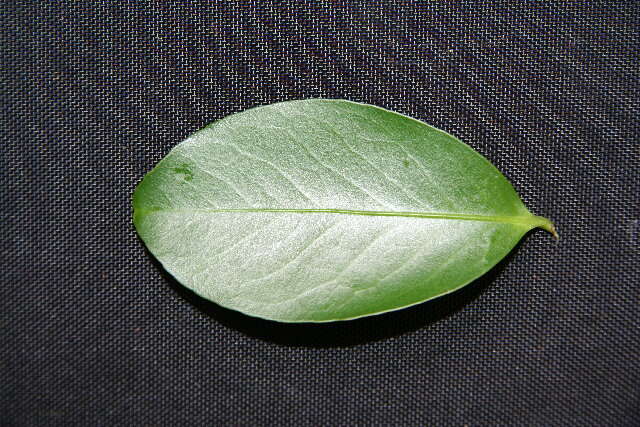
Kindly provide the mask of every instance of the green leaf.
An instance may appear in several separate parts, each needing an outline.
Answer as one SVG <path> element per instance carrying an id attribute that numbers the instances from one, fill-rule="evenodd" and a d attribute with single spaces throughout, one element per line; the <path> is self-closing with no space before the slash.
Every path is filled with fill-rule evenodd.
<path id="1" fill-rule="evenodd" d="M 454 291 L 485 273 L 508 253 L 528 230 L 539 226 L 555 234 L 551 221 L 530 214 L 507 179 L 481 155 L 451 135 L 411 118 L 373 106 L 344 101 L 316 99 L 278 103 L 231 115 L 202 129 L 174 148 L 140 183 L 133 197 L 135 227 L 150 251 L 177 280 L 203 297 L 249 315 L 286 322 L 321 322 L 356 318 L 406 307 Z"/>

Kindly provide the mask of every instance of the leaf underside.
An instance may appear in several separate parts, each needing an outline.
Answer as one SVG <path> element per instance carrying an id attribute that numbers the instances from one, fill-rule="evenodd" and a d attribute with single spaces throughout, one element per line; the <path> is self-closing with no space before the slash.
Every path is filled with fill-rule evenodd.
<path id="1" fill-rule="evenodd" d="M 134 193 L 134 224 L 149 249 L 179 282 L 220 305 L 254 316 L 286 322 L 319 322 L 350 319 L 394 310 L 452 292 L 485 273 L 505 256 L 530 228 L 541 227 L 554 232 L 550 221 L 530 214 L 508 181 L 484 158 L 456 138 L 416 120 L 373 106 L 338 100 L 308 100 L 279 103 L 234 114 L 203 129 L 174 148 L 142 181 Z"/>

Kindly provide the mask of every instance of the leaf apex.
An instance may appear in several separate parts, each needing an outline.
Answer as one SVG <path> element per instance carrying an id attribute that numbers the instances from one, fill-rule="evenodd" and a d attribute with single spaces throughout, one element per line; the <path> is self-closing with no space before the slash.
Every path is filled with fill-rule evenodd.
<path id="1" fill-rule="evenodd" d="M 557 232 L 553 222 L 548 219 L 544 217 L 536 216 L 534 216 L 535 220 L 535 222 L 534 226 L 537 227 L 541 228 L 547 231 L 552 234 L 552 235 L 555 239 L 557 242 L 559 240 L 559 236 Z"/>

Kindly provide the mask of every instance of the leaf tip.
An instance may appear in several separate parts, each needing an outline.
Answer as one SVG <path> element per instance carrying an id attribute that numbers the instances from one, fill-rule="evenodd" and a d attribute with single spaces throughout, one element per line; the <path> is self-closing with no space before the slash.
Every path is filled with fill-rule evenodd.
<path id="1" fill-rule="evenodd" d="M 554 239 L 557 241 L 559 240 L 559 236 L 556 229 L 554 223 L 549 220 L 546 218 L 541 218 L 545 221 L 539 226 L 542 228 L 551 233 Z"/>
<path id="2" fill-rule="evenodd" d="M 532 216 L 532 220 L 529 223 L 531 227 L 538 227 L 543 229 L 547 231 L 552 234 L 556 241 L 559 241 L 559 236 L 554 225 L 552 221 L 544 217 L 538 216 Z"/>

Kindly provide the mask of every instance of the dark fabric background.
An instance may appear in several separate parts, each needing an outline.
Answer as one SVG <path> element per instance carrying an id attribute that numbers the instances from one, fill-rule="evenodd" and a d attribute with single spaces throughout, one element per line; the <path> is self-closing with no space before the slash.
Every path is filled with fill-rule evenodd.
<path id="1" fill-rule="evenodd" d="M 183 5 L 179 2 L 4 2 L 2 6 L 2 187 L 1 249 L 4 274 L 0 291 L 0 425 L 11 426 L 225 425 L 640 426 L 640 247 L 639 2 L 523 2 L 507 3 L 443 2 L 263 2 L 253 1 Z M 130 199 L 136 184 L 175 144 L 211 121 L 256 105 L 310 97 L 342 98 L 379 105 L 417 118 L 456 135 L 490 159 L 509 178 L 532 211 L 555 220 L 561 237 L 557 243 L 544 231 L 531 232 L 502 264 L 458 293 L 402 311 L 357 321 L 320 325 L 286 325 L 249 318 L 200 299 L 172 280 L 145 250 L 132 225 Z"/>

